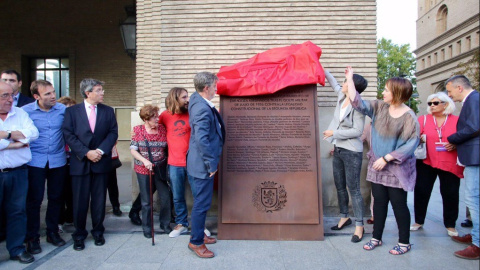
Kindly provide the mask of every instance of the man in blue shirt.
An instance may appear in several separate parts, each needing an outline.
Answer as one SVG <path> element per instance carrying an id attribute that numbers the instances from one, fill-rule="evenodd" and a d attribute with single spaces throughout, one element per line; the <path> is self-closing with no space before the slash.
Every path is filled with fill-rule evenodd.
<path id="1" fill-rule="evenodd" d="M 58 223 L 63 203 L 63 187 L 67 172 L 66 162 L 65 143 L 61 127 L 63 122 L 66 106 L 56 102 L 55 90 L 50 82 L 42 80 L 37 80 L 31 83 L 30 89 L 33 96 L 36 100 L 34 103 L 27 104 L 23 108 L 29 115 L 32 120 L 39 131 L 39 138 L 30 145 L 32 155 L 32 159 L 28 164 L 28 177 L 29 183 L 26 208 L 27 214 L 27 233 L 25 239 L 27 243 L 27 251 L 33 254 L 37 254 L 42 251 L 39 240 L 40 218 L 40 209 L 44 194 L 46 180 L 48 180 L 48 188 L 47 192 L 48 200 L 48 204 L 45 218 L 47 227 L 47 242 L 51 243 L 56 246 L 61 246 L 65 245 L 65 241 L 59 235 Z"/>

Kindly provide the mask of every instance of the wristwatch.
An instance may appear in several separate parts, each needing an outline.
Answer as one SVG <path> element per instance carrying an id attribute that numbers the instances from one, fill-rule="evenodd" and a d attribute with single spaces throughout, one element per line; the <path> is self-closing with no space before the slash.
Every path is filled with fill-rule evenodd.
<path id="1" fill-rule="evenodd" d="M 6 139 L 10 139 L 11 137 L 11 132 L 12 131 L 8 130 L 6 131 L 8 135 L 7 135 Z"/>

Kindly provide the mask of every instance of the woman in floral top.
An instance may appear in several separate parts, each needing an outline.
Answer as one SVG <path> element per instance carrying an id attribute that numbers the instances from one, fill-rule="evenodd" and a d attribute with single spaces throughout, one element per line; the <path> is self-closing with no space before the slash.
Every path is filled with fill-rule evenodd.
<path id="1" fill-rule="evenodd" d="M 142 208 L 142 226 L 145 238 L 151 238 L 151 222 L 149 216 L 151 210 L 150 199 L 150 195 L 149 172 L 151 171 L 155 180 L 155 183 L 161 206 L 159 220 L 161 229 L 168 234 L 171 230 L 170 226 L 171 206 L 170 194 L 166 179 L 166 175 L 158 175 L 153 173 L 153 166 L 152 161 L 157 166 L 162 166 L 162 171 L 166 171 L 167 159 L 167 147 L 166 130 L 164 126 L 158 124 L 158 114 L 159 108 L 151 105 L 146 105 L 140 109 L 140 118 L 146 123 L 143 125 L 135 126 L 133 130 L 135 135 L 132 138 L 130 146 L 131 152 L 134 158 L 134 170 L 137 175 L 138 183 L 141 196 Z M 148 146 L 149 146 L 153 161 L 149 156 Z"/>
<path id="2" fill-rule="evenodd" d="M 399 255 L 408 252 L 411 248 L 409 241 L 410 214 L 407 204 L 407 191 L 413 191 L 415 185 L 416 173 L 414 152 L 419 142 L 419 127 L 415 113 L 404 103 L 411 97 L 413 90 L 412 84 L 407 79 L 397 77 L 387 80 L 383 93 L 383 101 L 379 100 L 364 101 L 355 89 L 353 81 L 353 70 L 350 66 L 345 71 L 348 87 L 348 93 L 354 108 L 372 119 L 371 138 L 371 148 L 367 155 L 369 159 L 367 178 L 372 184 L 372 191 L 375 202 L 373 208 L 375 217 L 374 222 L 373 238 L 363 246 L 365 250 L 372 250 L 376 247 L 382 245 L 382 237 L 388 210 L 388 202 L 392 204 L 399 231 L 399 243 L 389 252 L 394 255 Z"/>

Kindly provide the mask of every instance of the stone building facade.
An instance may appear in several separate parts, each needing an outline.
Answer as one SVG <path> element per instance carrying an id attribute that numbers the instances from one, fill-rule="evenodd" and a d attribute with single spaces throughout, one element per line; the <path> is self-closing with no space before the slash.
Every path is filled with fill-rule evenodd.
<path id="1" fill-rule="evenodd" d="M 0 49 L 0 69 L 15 69 L 21 71 L 24 77 L 23 93 L 28 94 L 28 86 L 35 77 L 32 69 L 38 59 L 67 59 L 69 74 L 63 80 L 69 90 L 61 95 L 70 95 L 80 102 L 79 83 L 83 78 L 92 77 L 106 82 L 105 104 L 116 108 L 120 131 L 120 156 L 126 165 L 132 159 L 128 149 L 130 127 L 138 122 L 138 112 L 130 112 L 146 104 L 155 104 L 164 109 L 164 99 L 169 89 L 174 86 L 183 86 L 193 93 L 193 75 L 199 71 L 218 72 L 220 67 L 248 59 L 257 53 L 273 48 L 311 41 L 321 47 L 323 51 L 320 61 L 338 80 L 342 81 L 345 66 L 351 65 L 369 80 L 369 86 L 363 95 L 368 98 L 374 98 L 376 94 L 376 0 L 240 0 L 230 1 L 208 0 L 171 1 L 163 0 L 82 0 L 46 1 L 4 0 L 0 2 L 0 23 L 4 28 Z M 137 51 L 136 60 L 131 59 L 124 50 L 118 24 L 127 18 L 124 8 L 128 5 L 136 5 L 137 37 Z M 322 141 L 321 152 L 322 174 L 325 206 L 336 205 L 336 194 L 332 175 L 330 150 L 333 146 Z M 327 128 L 332 116 L 336 98 L 327 83 L 327 87 L 318 87 L 319 115 L 319 126 L 321 132 Z M 217 96 L 214 101 L 218 104 Z"/>
<path id="2" fill-rule="evenodd" d="M 457 64 L 468 61 L 479 48 L 479 2 L 475 0 L 466 0 L 462 1 L 454 0 L 418 0 L 418 6 L 417 35 L 417 48 L 414 52 L 417 58 L 417 89 L 421 98 L 419 99 L 424 102 L 420 105 L 420 114 L 424 114 L 427 105 L 425 101 L 428 96 L 433 93 L 444 90 L 444 82 L 457 70 Z"/>

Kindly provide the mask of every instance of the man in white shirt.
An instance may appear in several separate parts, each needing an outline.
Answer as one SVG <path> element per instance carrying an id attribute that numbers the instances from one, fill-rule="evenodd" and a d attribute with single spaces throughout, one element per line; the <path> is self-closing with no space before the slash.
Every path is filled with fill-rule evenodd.
<path id="1" fill-rule="evenodd" d="M 5 211 L 6 221 L 6 245 L 12 260 L 17 260 L 21 263 L 30 263 L 34 261 L 34 257 L 26 251 L 23 243 L 26 233 L 26 218 L 25 206 L 28 187 L 28 172 L 26 164 L 31 160 L 31 154 L 29 146 L 30 142 L 38 138 L 39 133 L 33 122 L 25 111 L 19 108 L 12 106 L 13 102 L 13 90 L 11 86 L 4 82 L 0 82 L 0 211 Z"/>

